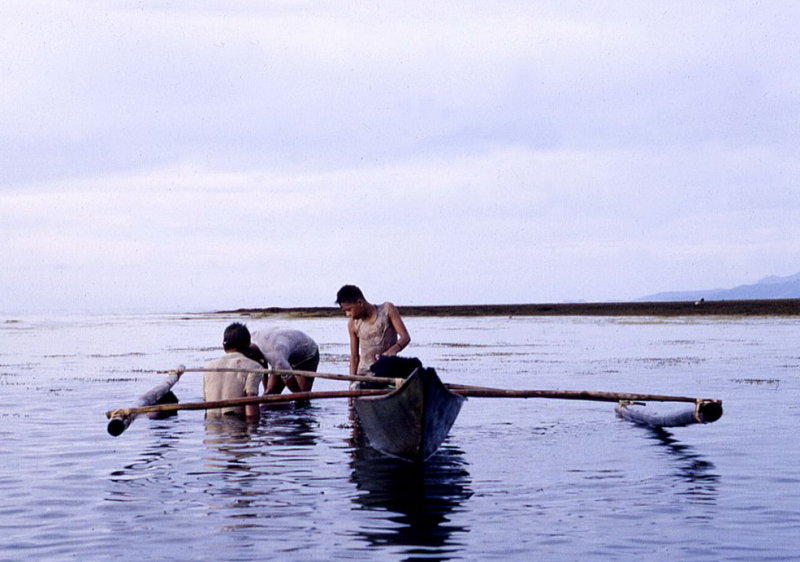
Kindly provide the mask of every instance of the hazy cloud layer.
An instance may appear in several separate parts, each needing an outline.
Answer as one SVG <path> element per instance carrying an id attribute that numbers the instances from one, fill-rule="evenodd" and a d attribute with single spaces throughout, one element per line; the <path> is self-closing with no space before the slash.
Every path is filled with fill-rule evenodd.
<path id="1" fill-rule="evenodd" d="M 2 4 L 0 18 L 5 47 L 0 52 L 0 157 L 1 311 L 162 309 L 201 310 L 242 306 L 328 305 L 343 282 L 361 283 L 369 297 L 410 304 L 630 299 L 663 290 L 734 285 L 800 271 L 800 185 L 800 48 L 795 38 L 800 11 L 793 3 L 553 3 L 548 9 L 522 3 L 431 3 L 319 8 L 315 2 L 276 2 L 257 8 L 246 2 L 196 2 L 179 10 L 164 2 L 33 2 Z"/>

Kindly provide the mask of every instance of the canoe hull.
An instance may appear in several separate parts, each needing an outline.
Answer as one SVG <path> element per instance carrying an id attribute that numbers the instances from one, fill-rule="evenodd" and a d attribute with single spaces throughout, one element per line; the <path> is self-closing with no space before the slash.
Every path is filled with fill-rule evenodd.
<path id="1" fill-rule="evenodd" d="M 459 413 L 465 398 L 449 391 L 440 380 L 433 369 L 420 368 L 414 371 L 398 389 L 386 395 L 357 398 L 354 402 L 359 424 L 372 447 L 385 454 L 411 461 L 424 461 L 434 454 L 446 437 Z"/>

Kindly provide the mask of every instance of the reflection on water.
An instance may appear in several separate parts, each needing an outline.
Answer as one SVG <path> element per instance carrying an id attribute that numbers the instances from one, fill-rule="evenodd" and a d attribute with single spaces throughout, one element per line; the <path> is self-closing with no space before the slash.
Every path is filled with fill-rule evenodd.
<path id="1" fill-rule="evenodd" d="M 318 438 L 316 431 L 318 424 L 311 406 L 285 408 L 278 410 L 263 409 L 260 420 L 248 420 L 235 416 L 227 416 L 220 418 L 209 418 L 205 420 L 205 437 L 203 441 L 206 451 L 204 458 L 208 464 L 221 468 L 228 468 L 238 470 L 249 466 L 249 459 L 266 455 L 277 447 L 315 446 Z"/>
<path id="2" fill-rule="evenodd" d="M 466 469 L 462 450 L 446 446 L 425 463 L 410 463 L 382 455 L 361 442 L 352 449 L 352 481 L 356 484 L 358 492 L 353 499 L 362 509 L 375 512 L 376 516 L 370 520 L 370 525 L 361 527 L 359 534 L 371 546 L 409 546 L 408 555 L 436 554 L 436 559 L 447 560 L 449 551 L 455 552 L 458 545 L 463 543 L 455 537 L 467 534 L 468 528 L 450 523 L 449 515 L 458 510 L 472 495 L 470 476 Z"/>
<path id="3" fill-rule="evenodd" d="M 154 427 L 156 438 L 138 457 L 135 461 L 129 463 L 122 469 L 112 471 L 109 480 L 112 482 L 129 486 L 133 484 L 140 485 L 154 482 L 171 476 L 172 467 L 169 458 L 175 451 L 180 439 L 180 433 L 176 433 L 169 428 Z M 129 501 L 130 497 L 125 488 L 114 488 L 107 499 L 114 501 Z"/>
<path id="4" fill-rule="evenodd" d="M 258 507 L 259 502 L 264 493 L 264 485 L 260 477 L 259 462 L 264 452 L 258 444 L 260 440 L 259 423 L 234 416 L 224 416 L 220 418 L 206 418 L 205 423 L 205 434 L 202 451 L 203 471 L 197 476 L 207 484 L 205 491 L 208 510 L 224 513 L 227 520 L 222 529 L 227 531 L 255 526 L 260 514 Z"/>
<path id="5" fill-rule="evenodd" d="M 287 470 L 286 466 L 303 453 L 304 448 L 316 445 L 318 424 L 313 406 L 285 408 L 279 411 L 265 409 L 259 420 L 248 420 L 235 416 L 202 419 L 204 433 L 201 441 L 193 452 L 179 420 L 175 418 L 155 421 L 148 430 L 153 432 L 153 439 L 134 461 L 110 473 L 109 481 L 117 485 L 111 489 L 107 499 L 114 501 L 130 501 L 137 496 L 136 488 L 166 483 L 164 479 L 179 479 L 174 483 L 177 488 L 201 488 L 208 496 L 235 497 L 235 507 L 239 508 L 248 504 L 248 498 L 264 495 L 274 483 L 274 475 Z M 188 447 L 191 458 L 186 460 Z"/>
<path id="6" fill-rule="evenodd" d="M 662 428 L 650 428 L 650 437 L 658 442 L 676 463 L 675 477 L 688 485 L 684 494 L 690 497 L 692 503 L 700 503 L 715 504 L 718 496 L 717 484 L 720 478 L 713 463 L 705 459 L 690 446 L 682 443 L 675 438 L 672 433 Z"/>
<path id="7" fill-rule="evenodd" d="M 315 446 L 319 439 L 318 431 L 319 425 L 316 407 L 310 404 L 297 402 L 293 404 L 279 405 L 272 405 L 263 407 L 259 426 L 259 435 L 271 445 L 282 446 Z"/>
<path id="8" fill-rule="evenodd" d="M 253 434 L 257 432 L 258 423 L 235 416 L 225 416 L 223 417 L 205 419 L 205 436 L 202 442 L 205 447 L 202 453 L 202 459 L 207 467 L 220 470 L 223 477 L 244 470 L 249 470 L 249 459 L 260 454 L 260 451 L 252 446 Z"/>

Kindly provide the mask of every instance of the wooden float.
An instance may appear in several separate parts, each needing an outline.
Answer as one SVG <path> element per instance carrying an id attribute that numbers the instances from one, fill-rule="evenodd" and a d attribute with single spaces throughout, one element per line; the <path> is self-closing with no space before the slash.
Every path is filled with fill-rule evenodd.
<path id="1" fill-rule="evenodd" d="M 667 413 L 648 410 L 645 404 L 640 402 L 620 401 L 616 408 L 616 412 L 619 417 L 637 424 L 655 428 L 672 427 L 681 427 L 694 424 L 706 424 L 719 420 L 723 413 L 721 401 L 717 400 L 707 400 L 698 399 L 691 408 L 676 412 Z"/>
<path id="2" fill-rule="evenodd" d="M 357 414 L 357 423 L 364 432 L 371 447 L 385 454 L 410 461 L 424 461 L 434 454 L 447 436 L 466 398 L 449 390 L 441 381 L 432 368 L 417 368 L 403 383 L 400 387 L 386 394 L 356 398 L 353 404 Z"/>
<path id="3" fill-rule="evenodd" d="M 138 408 L 164 404 L 173 404 L 178 402 L 177 398 L 171 391 L 172 387 L 179 381 L 181 376 L 185 372 L 182 366 L 175 370 L 168 372 L 168 376 L 160 383 L 139 397 L 133 408 Z M 140 412 L 116 410 L 108 415 L 109 421 L 107 427 L 108 433 L 113 436 L 117 436 L 124 432 L 136 418 Z M 162 411 L 147 412 L 153 416 L 166 414 Z"/>

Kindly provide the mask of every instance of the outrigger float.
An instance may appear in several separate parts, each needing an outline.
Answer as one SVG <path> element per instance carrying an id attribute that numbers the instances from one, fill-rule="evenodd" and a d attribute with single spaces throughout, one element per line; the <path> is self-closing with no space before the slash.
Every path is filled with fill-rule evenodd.
<path id="1" fill-rule="evenodd" d="M 164 381 L 140 397 L 134 406 L 107 411 L 109 435 L 117 436 L 124 432 L 138 415 L 163 416 L 182 410 L 202 410 L 222 407 L 335 398 L 352 398 L 358 422 L 371 447 L 387 455 L 415 462 L 424 461 L 434 454 L 447 436 L 467 397 L 484 398 L 542 398 L 615 402 L 617 416 L 634 423 L 658 428 L 712 423 L 723 415 L 722 400 L 663 395 L 561 390 L 513 390 L 442 383 L 434 369 L 417 367 L 407 377 L 351 376 L 301 371 L 287 371 L 263 369 L 241 371 L 283 375 L 288 374 L 380 385 L 384 388 L 365 388 L 342 391 L 325 391 L 256 396 L 211 402 L 178 403 L 170 391 L 185 372 L 208 372 L 208 369 L 187 369 L 182 366 L 168 374 Z M 647 402 L 680 402 L 692 404 L 691 408 L 670 415 L 652 414 L 641 408 Z"/>

